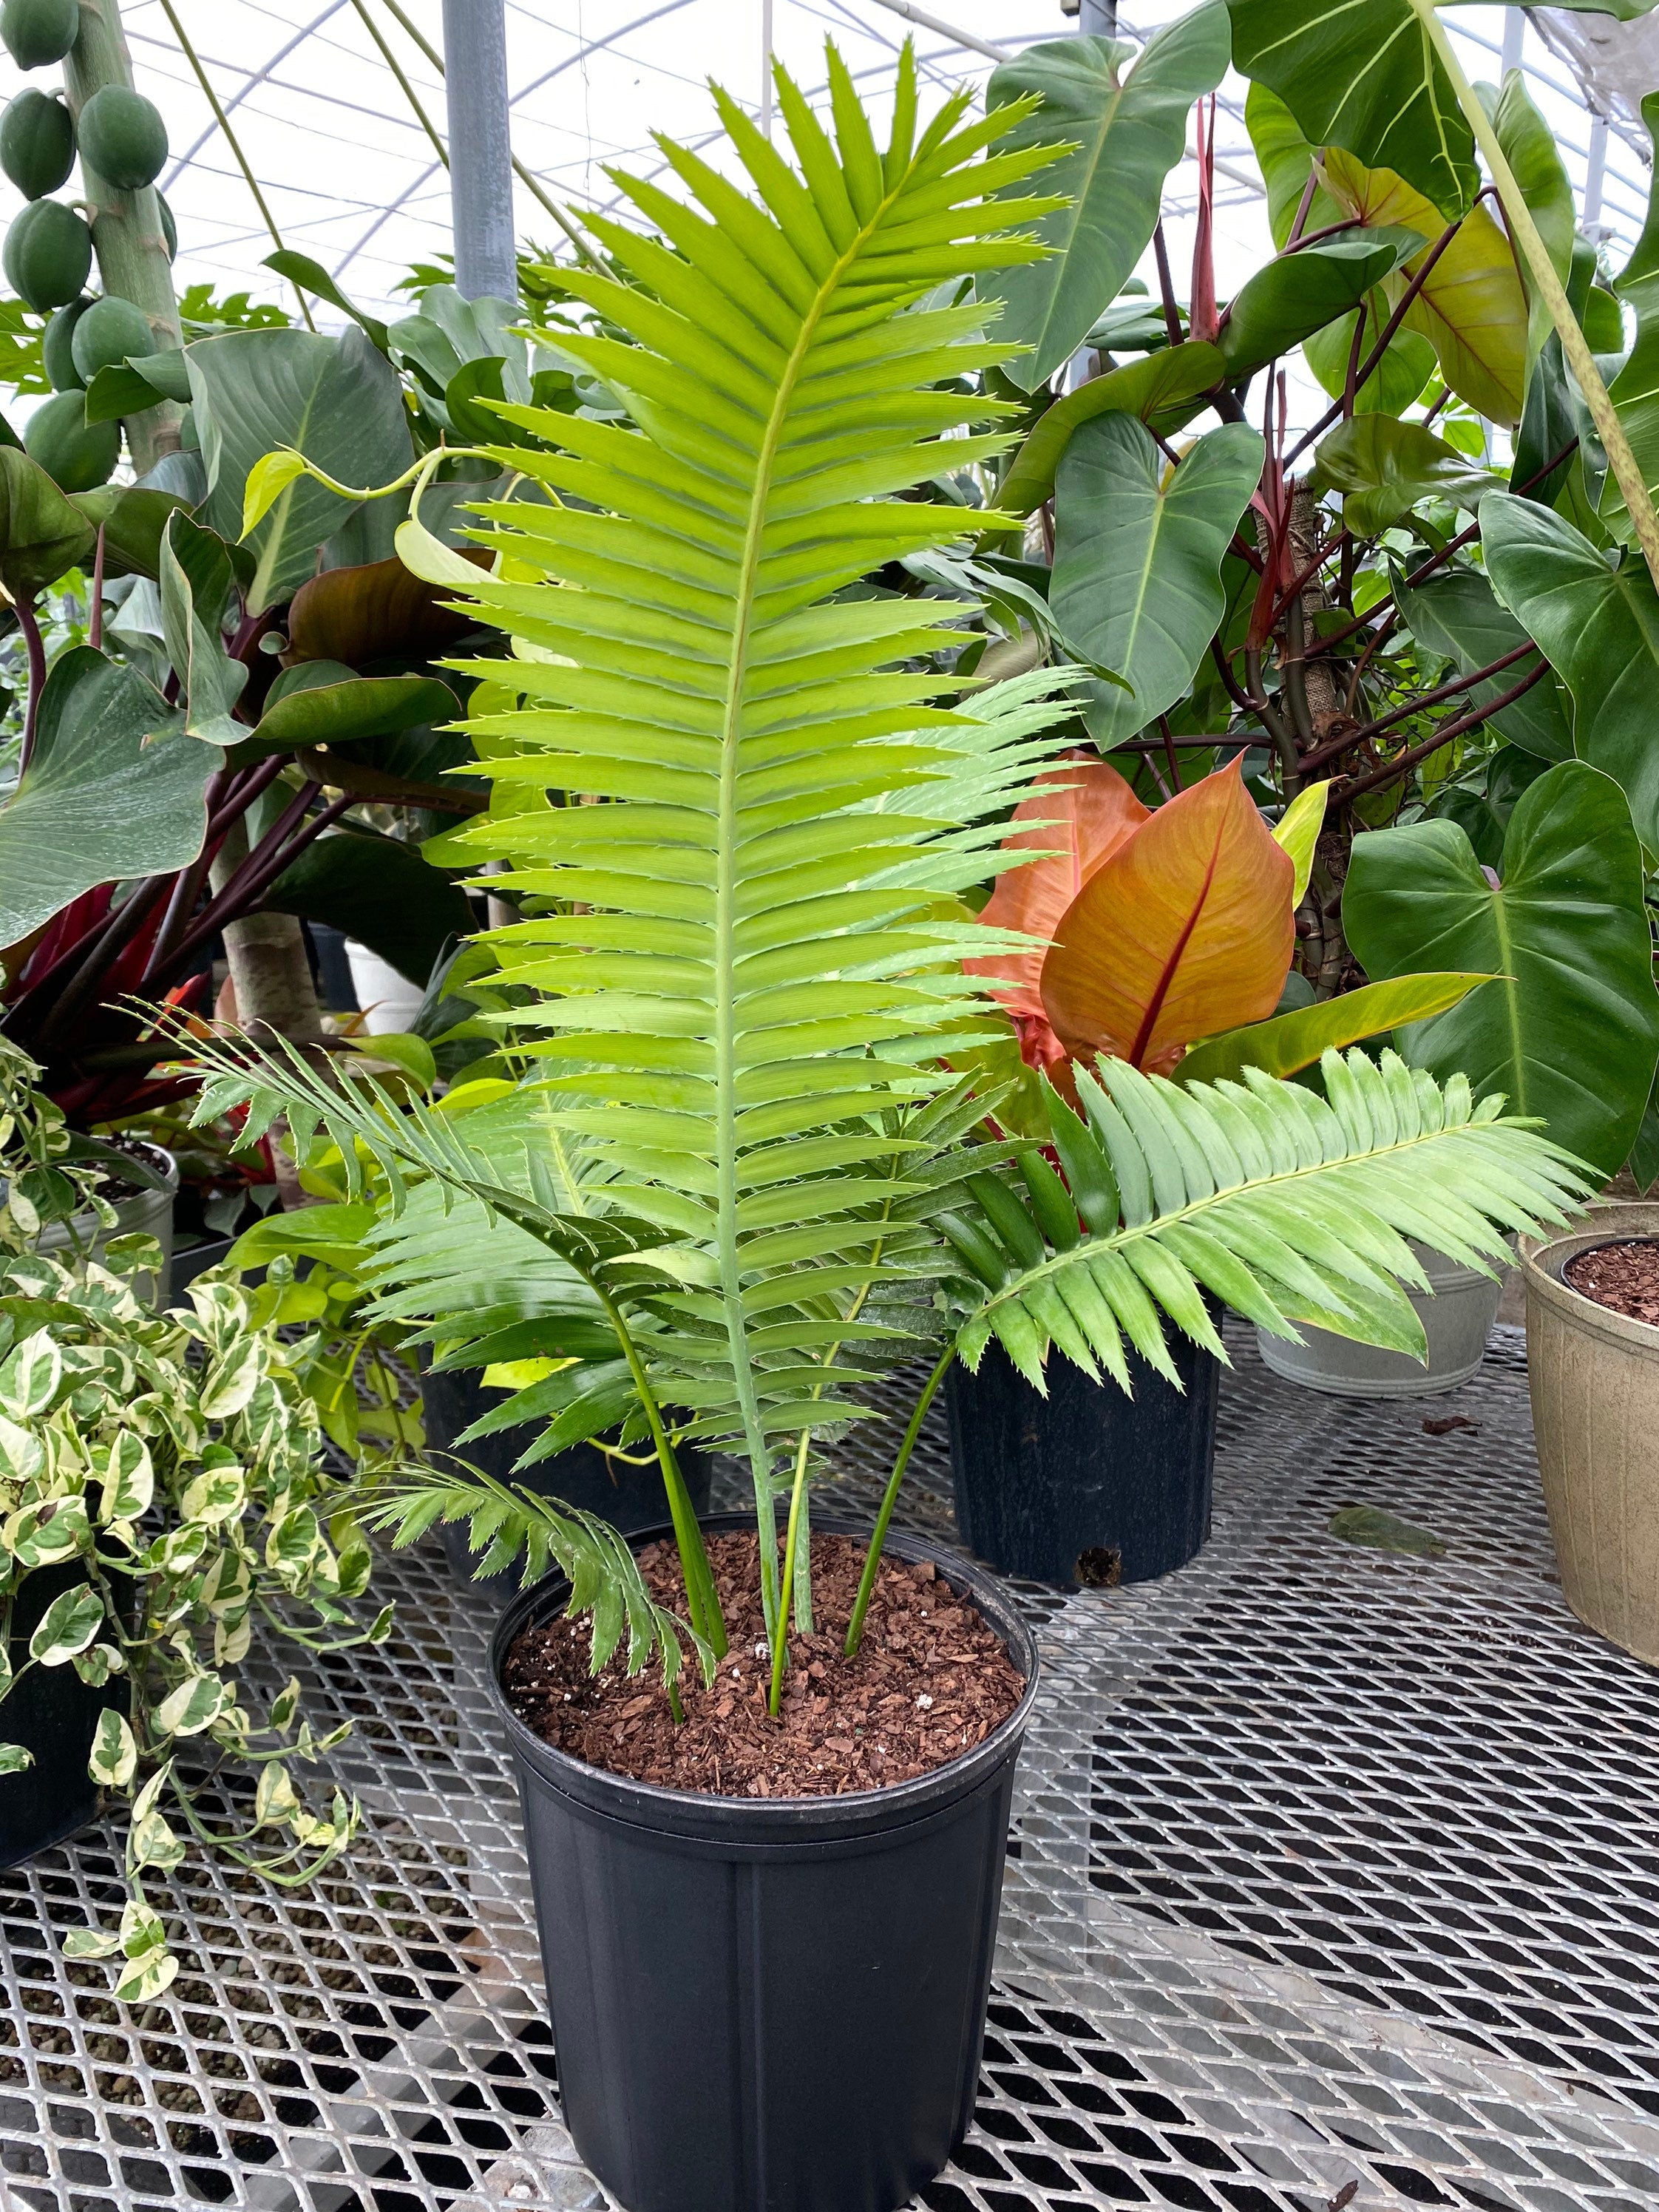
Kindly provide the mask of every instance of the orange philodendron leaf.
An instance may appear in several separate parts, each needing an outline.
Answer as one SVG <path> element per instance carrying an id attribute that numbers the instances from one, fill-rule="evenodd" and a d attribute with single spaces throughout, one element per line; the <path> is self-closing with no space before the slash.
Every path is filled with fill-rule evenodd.
<path id="1" fill-rule="evenodd" d="M 1086 880 L 1054 931 L 1054 943 L 1041 968 L 1041 990 L 1046 1017 L 1060 1041 L 1073 1056 L 1091 1060 L 1103 1051 L 1153 1072 L 1168 1072 L 1188 1043 L 1272 1015 L 1279 1003 L 1294 948 L 1293 862 L 1273 836 L 1242 783 L 1242 756 L 1225 769 L 1200 780 L 1157 811 Z"/>
<path id="2" fill-rule="evenodd" d="M 1027 1065 L 1053 1070 L 1067 1056 L 1044 1011 L 1042 976 L 1048 944 L 1085 884 L 1151 817 L 1121 775 L 1097 757 L 1076 753 L 1044 771 L 1033 794 L 1017 809 L 1003 851 L 1032 850 L 1046 856 L 1002 873 L 979 920 L 985 925 L 1045 940 L 1028 952 L 968 959 L 967 971 L 980 976 L 1012 1018 Z"/>

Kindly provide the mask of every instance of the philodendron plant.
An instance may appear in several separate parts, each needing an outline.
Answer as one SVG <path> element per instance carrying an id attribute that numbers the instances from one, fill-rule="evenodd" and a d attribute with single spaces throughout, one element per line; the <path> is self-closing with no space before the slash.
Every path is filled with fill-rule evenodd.
<path id="1" fill-rule="evenodd" d="M 1018 189 L 1050 156 L 1041 144 L 1004 150 L 1030 100 L 967 120 L 965 94 L 921 122 L 913 58 L 900 64 L 891 143 L 879 148 L 832 47 L 830 133 L 781 71 L 778 108 L 798 168 L 723 94 L 720 111 L 750 197 L 688 149 L 666 149 L 686 196 L 620 180 L 657 235 L 594 218 L 617 273 L 566 278 L 609 328 L 569 349 L 627 402 L 628 418 L 607 424 L 503 408 L 538 443 L 499 453 L 562 500 L 482 509 L 493 568 L 466 578 L 469 596 L 515 641 L 512 700 L 475 729 L 498 791 L 566 790 L 593 802 L 490 813 L 462 834 L 477 866 L 504 867 L 530 916 L 496 936 L 505 969 L 532 996 L 501 1019 L 529 1062 L 513 1143 L 483 1141 L 477 1116 L 397 1102 L 362 1072 L 321 1082 L 298 1055 L 267 1060 L 210 1043 L 203 1113 L 246 1107 L 251 1133 L 284 1113 L 297 1144 L 329 1142 L 360 1188 L 366 1157 L 387 1171 L 386 1281 L 418 1262 L 436 1333 L 478 1340 L 478 1224 L 501 1219 L 545 1257 L 514 1349 L 544 1364 L 500 1419 L 546 1418 L 562 1443 L 613 1430 L 649 1440 L 663 1468 L 685 1582 L 684 1620 L 655 1607 L 624 1549 L 580 1559 L 561 1509 L 471 1477 L 410 1471 L 368 1510 L 407 1540 L 441 1517 L 470 1516 L 489 1566 L 535 1536 L 528 1569 L 571 1555 L 574 1606 L 594 1613 L 596 1662 L 631 1630 L 630 1664 L 715 1663 L 726 1633 L 675 1453 L 676 1435 L 737 1453 L 751 1475 L 776 1711 L 790 1626 L 812 1623 L 808 1495 L 823 1438 L 866 1416 L 865 1387 L 895 1357 L 934 1363 L 896 1462 L 882 1528 L 930 1397 L 956 1356 L 975 1363 L 994 1335 L 1040 1389 L 1052 1350 L 1127 1383 L 1126 1342 L 1167 1375 L 1169 1323 L 1224 1356 L 1203 1292 L 1286 1334 L 1297 1317 L 1420 1352 L 1421 1331 L 1399 1282 L 1420 1280 L 1406 1236 L 1483 1264 L 1508 1230 L 1559 1217 L 1582 1186 L 1570 1161 L 1456 1078 L 1442 1087 L 1395 1059 L 1324 1056 L 1324 1095 L 1262 1075 L 1186 1090 L 1110 1060 L 1076 1076 L 1083 1117 L 1045 1093 L 1046 1141 L 1011 1146 L 974 1135 L 984 1108 L 945 1061 L 995 1030 L 963 957 L 1026 944 L 973 921 L 958 895 L 1027 856 L 998 852 L 1003 817 L 1067 738 L 1052 675 L 994 687 L 955 710 L 929 658 L 951 634 L 948 604 L 845 590 L 881 562 L 953 545 L 969 516 L 906 495 L 944 470 L 997 451 L 1003 406 L 976 392 L 979 372 L 1006 356 L 984 306 L 937 295 L 939 281 L 1033 258 L 1024 227 L 1048 204 Z M 848 1632 L 856 1649 L 880 1542 Z"/>
<path id="2" fill-rule="evenodd" d="M 319 1759 L 347 1730 L 313 1736 L 292 1678 L 258 1717 L 238 1676 L 255 1631 L 309 1652 L 340 1651 L 386 1638 L 391 1608 L 361 1626 L 349 1609 L 369 1582 L 370 1553 L 320 1460 L 318 1419 L 301 1379 L 313 1345 L 281 1340 L 282 1271 L 257 1294 L 207 1278 L 191 1287 L 190 1307 L 160 1315 L 138 1290 L 161 1257 L 153 1238 L 114 1239 L 100 1261 L 64 1264 L 30 1250 L 16 1201 L 17 1181 L 40 1173 L 42 1100 L 27 1088 L 28 1064 L 1 1044 L 0 1170 L 13 1195 L 0 1225 L 0 1731 L 28 1697 L 33 1673 L 66 1667 L 106 1696 L 90 1749 L 89 1777 L 130 1810 L 124 1850 L 127 1899 L 116 1929 L 75 1928 L 64 1942 L 70 1957 L 122 1960 L 117 1996 L 139 2002 L 164 1990 L 179 1971 L 153 1887 L 177 1869 L 192 1838 L 283 1885 L 303 1884 L 349 1846 L 358 1808 L 336 1789 L 324 1811 L 305 1803 L 291 1770 Z M 9 1626 L 20 1591 L 43 1570 L 62 1583 L 21 1650 Z M 7 1776 L 32 1763 L 25 1747 L 0 1741 L 0 1819 Z"/>

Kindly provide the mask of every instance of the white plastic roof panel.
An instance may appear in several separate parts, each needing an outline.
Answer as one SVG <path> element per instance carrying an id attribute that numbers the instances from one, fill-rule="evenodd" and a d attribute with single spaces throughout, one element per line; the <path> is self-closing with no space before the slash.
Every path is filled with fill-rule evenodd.
<path id="1" fill-rule="evenodd" d="M 811 91 L 821 89 L 823 39 L 832 34 L 878 108 L 903 38 L 914 34 L 926 78 L 939 88 L 988 76 L 994 56 L 1075 28 L 1052 0 L 507 0 L 515 152 L 555 198 L 577 210 L 614 201 L 607 164 L 650 171 L 659 164 L 653 131 L 702 143 L 714 137 L 708 76 L 759 110 L 763 25 L 769 17 L 775 50 Z M 410 94 L 440 135 L 446 130 L 441 78 L 384 0 L 173 0 L 173 7 L 264 191 L 283 242 L 315 256 L 364 306 L 387 307 L 411 264 L 437 258 L 449 242 L 447 178 Z M 1599 167 L 1599 222 L 1615 269 L 1638 229 L 1648 196 L 1639 94 L 1659 80 L 1659 37 L 1652 21 L 1619 27 L 1601 17 L 1473 5 L 1449 18 L 1474 75 L 1494 79 L 1517 49 L 1579 189 Z M 127 0 L 123 10 L 139 82 L 165 113 L 174 155 L 163 180 L 181 232 L 179 280 L 279 300 L 283 289 L 260 264 L 273 242 L 161 0 Z M 1243 120 L 1243 86 L 1228 82 L 1218 135 L 1218 269 L 1223 294 L 1267 251 L 1265 215 Z M 1120 13 L 1122 34 L 1139 38 L 1182 11 L 1185 0 L 1127 0 Z M 1178 270 L 1189 252 L 1194 169 L 1176 179 L 1170 249 Z M 517 197 L 520 236 L 556 244 L 557 227 L 521 185 Z M 401 0 L 403 12 L 433 47 L 441 45 L 441 0 Z M 0 54 L 0 97 L 15 90 L 18 75 Z M 1580 70 L 1613 127 L 1595 125 Z M 375 40 L 378 32 L 408 81 L 405 91 Z"/>

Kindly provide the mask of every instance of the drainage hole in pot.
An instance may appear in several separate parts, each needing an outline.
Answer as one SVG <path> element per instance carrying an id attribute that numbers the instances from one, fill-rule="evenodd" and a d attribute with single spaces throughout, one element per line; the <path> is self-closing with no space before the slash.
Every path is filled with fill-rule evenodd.
<path id="1" fill-rule="evenodd" d="M 1121 1579 L 1122 1558 L 1121 1547 L 1097 1546 L 1086 1548 L 1078 1556 L 1074 1570 L 1076 1582 L 1082 1589 L 1105 1589 L 1117 1587 Z"/>

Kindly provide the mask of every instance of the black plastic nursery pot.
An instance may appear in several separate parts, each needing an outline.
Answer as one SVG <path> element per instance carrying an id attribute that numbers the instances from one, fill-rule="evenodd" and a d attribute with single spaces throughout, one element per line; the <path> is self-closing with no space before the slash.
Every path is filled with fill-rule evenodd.
<path id="1" fill-rule="evenodd" d="M 423 1371 L 421 1378 L 428 1445 L 434 1452 L 456 1454 L 500 1481 L 520 1485 L 605 1519 L 626 1535 L 657 1528 L 669 1520 L 668 1501 L 659 1468 L 653 1462 L 632 1464 L 641 1454 L 636 1447 L 629 1461 L 607 1455 L 595 1443 L 580 1444 L 515 1474 L 514 1464 L 540 1433 L 540 1423 L 524 1424 L 463 1445 L 458 1438 L 507 1394 L 483 1387 L 476 1371 Z M 712 1460 L 690 1445 L 678 1454 L 683 1477 L 699 1516 L 708 1508 L 713 1474 Z M 469 1548 L 466 1524 L 459 1522 L 439 1524 L 446 1556 L 457 1573 L 470 1580 L 477 1557 Z M 519 1586 L 516 1570 L 483 1578 L 477 1587 L 504 1600 Z"/>
<path id="2" fill-rule="evenodd" d="M 1064 1588 L 1104 1587 L 1157 1578 L 1188 1563 L 1209 1534 L 1219 1372 L 1218 1359 L 1172 1330 L 1170 1352 L 1184 1389 L 1180 1391 L 1129 1350 L 1133 1397 L 1109 1380 L 1097 1382 L 1058 1353 L 1046 1364 L 1047 1398 L 1021 1376 L 1000 1345 L 988 1346 L 976 1375 L 957 1365 L 946 1385 L 957 1525 L 974 1553 L 1005 1574 Z"/>
<path id="3" fill-rule="evenodd" d="M 0 1705 L 0 1741 L 21 1745 L 33 1756 L 31 1766 L 0 1778 L 0 1868 L 16 1866 L 78 1832 L 99 1816 L 100 1792 L 86 1771 L 100 1715 L 112 1697 L 111 1688 L 87 1686 L 70 1662 L 50 1668 L 33 1664 L 24 1674 L 30 1638 L 52 1601 L 86 1577 L 77 1562 L 70 1562 L 31 1572 L 12 1599 L 9 1655 L 14 1673 L 21 1676 Z"/>
<path id="4" fill-rule="evenodd" d="M 1010 1595 L 981 1571 L 919 1540 L 889 1535 L 888 1550 L 905 1561 L 932 1560 L 946 1583 L 976 1602 L 1027 1681 L 1022 1703 L 993 1735 L 955 1763 L 888 1790 L 822 1798 L 726 1798 L 656 1788 L 595 1769 L 554 1749 L 516 1719 L 500 1689 L 501 1667 L 516 1637 L 562 1607 L 567 1586 L 550 1577 L 509 1607 L 495 1632 L 490 1674 L 519 1776 L 564 2117 L 582 2158 L 627 2212 L 894 2212 L 947 2163 L 970 2121 L 980 2062 L 1015 1765 L 1037 1686 L 1037 1650 Z M 753 1527 L 735 1514 L 708 1521 L 710 1533 Z M 823 1532 L 866 1536 L 855 1524 L 822 1522 Z"/>

